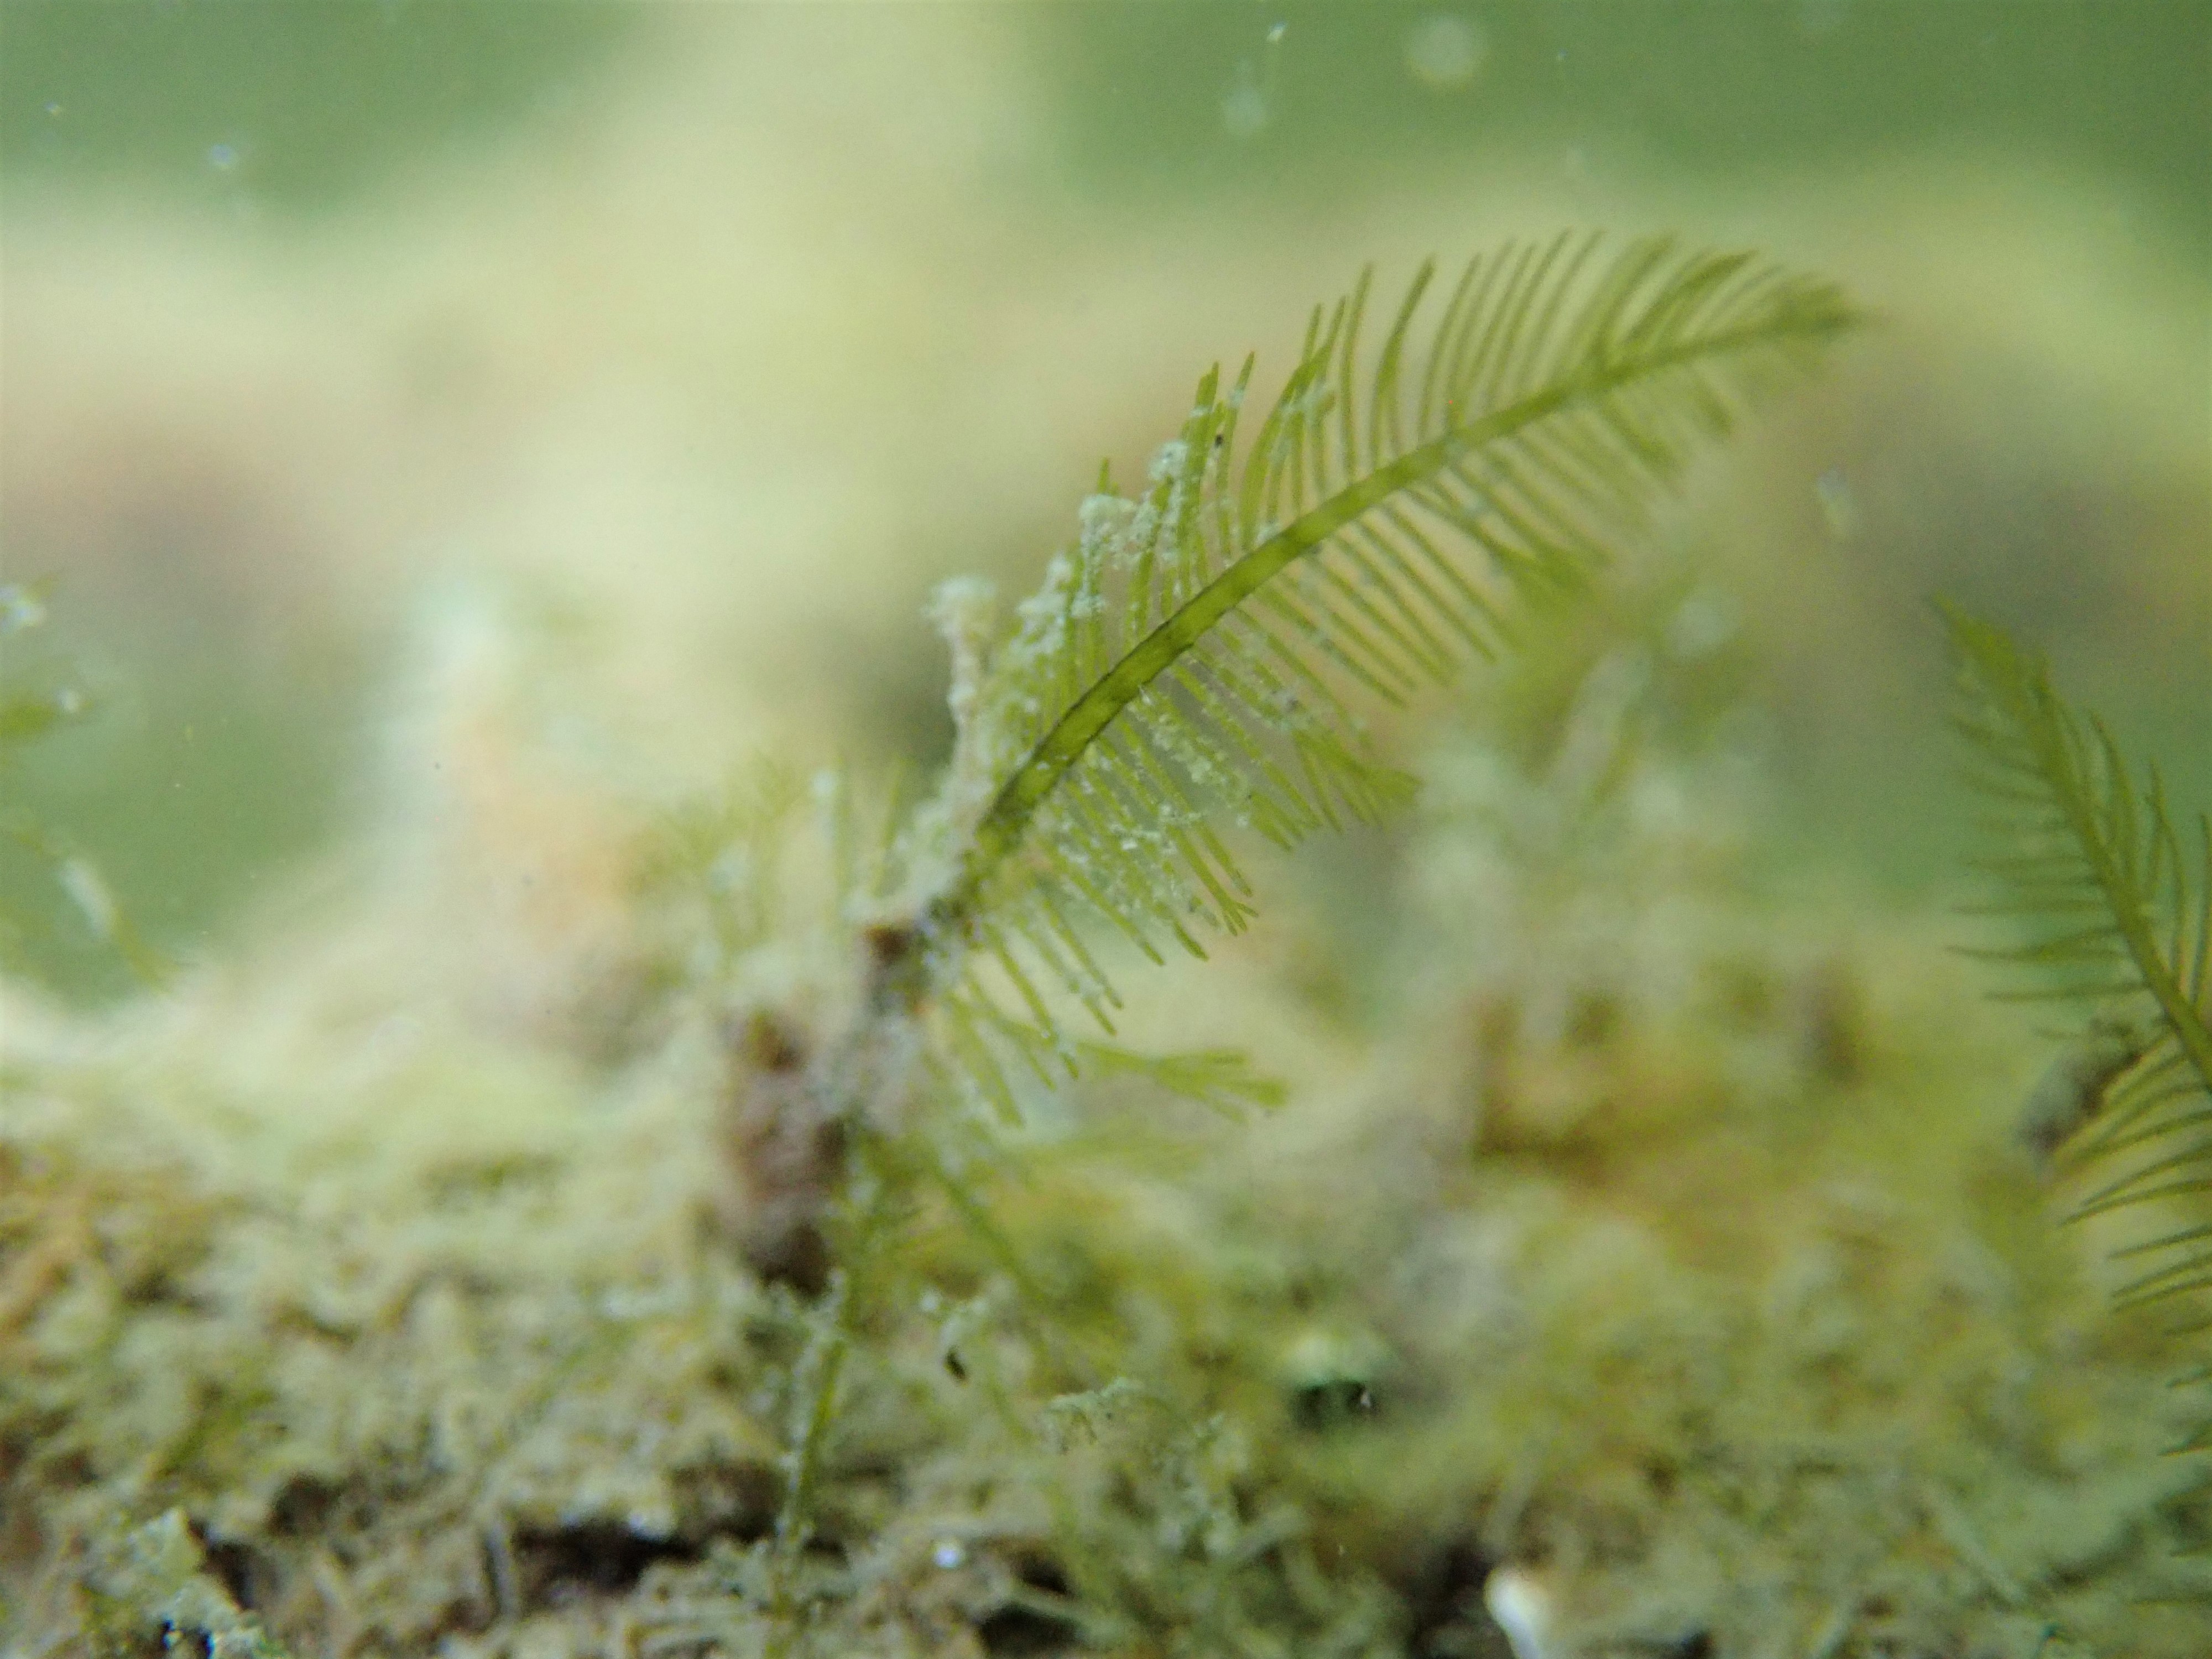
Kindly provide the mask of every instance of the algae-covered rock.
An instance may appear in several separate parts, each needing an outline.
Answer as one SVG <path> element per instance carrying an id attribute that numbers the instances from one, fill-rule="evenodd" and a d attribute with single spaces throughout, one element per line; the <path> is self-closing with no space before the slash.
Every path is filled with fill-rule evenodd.
<path id="1" fill-rule="evenodd" d="M 1763 898 L 1745 866 L 1728 734 L 1662 659 L 1630 674 L 1645 623 L 1565 643 L 1581 689 L 1523 727 L 1474 720 L 1432 741 L 1430 805 L 1381 885 L 1384 980 L 1406 987 L 1380 1027 L 1317 1009 L 1298 961 L 1330 948 L 1323 923 L 1285 917 L 1227 963 L 1162 975 L 1127 1016 L 1164 1042 L 1233 1034 L 1297 1081 L 1285 1107 L 1236 1122 L 1166 1109 L 1136 1075 L 1042 1097 L 1019 1133 L 944 1129 L 948 1185 L 919 1185 L 862 1250 L 826 1206 L 830 1257 L 875 1286 L 851 1319 L 802 1554 L 778 1549 L 793 1446 L 844 1283 L 763 1271 L 746 1222 L 765 1203 L 753 1140 L 830 1004 L 796 945 L 744 982 L 656 969 L 629 1043 L 612 1052 L 477 1000 L 424 1003 L 440 943 L 393 940 L 415 874 L 147 1004 L 98 1018 L 64 1015 L 11 988 L 0 1196 L 0 1567 L 17 1650 L 149 1652 L 168 1633 L 222 1652 L 1504 1655 L 1542 1653 L 2027 1654 L 2045 1636 L 2100 1655 L 2193 1656 L 2199 1615 L 2156 1605 L 2206 1525 L 2199 1471 L 2161 1455 L 2182 1424 L 2166 1383 L 2185 1356 L 2148 1318 L 2109 1311 L 2089 1245 L 2047 1225 L 2056 1199 L 2010 1121 L 2033 1081 L 2021 1035 L 1985 1009 L 1923 926 L 1828 900 Z M 636 961 L 684 954 L 651 882 L 627 914 Z M 478 962 L 482 933 L 457 915 L 442 946 Z"/>

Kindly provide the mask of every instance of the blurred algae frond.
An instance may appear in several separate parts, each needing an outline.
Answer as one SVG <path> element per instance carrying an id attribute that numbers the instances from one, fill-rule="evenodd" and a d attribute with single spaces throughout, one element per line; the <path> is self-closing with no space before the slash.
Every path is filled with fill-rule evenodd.
<path id="1" fill-rule="evenodd" d="M 1972 747 L 1978 788 L 1992 807 L 1991 851 L 1982 862 L 2002 896 L 1981 908 L 2031 929 L 2027 941 L 1982 953 L 2031 973 L 2013 994 L 2089 1010 L 2078 1054 L 2038 1100 L 2021 1133 L 2045 1155 L 2061 1151 L 2074 1172 L 2094 1171 L 2095 1184 L 2076 1201 L 2075 1218 L 2127 1214 L 2148 1234 L 2114 1247 L 2133 1273 L 2114 1293 L 2124 1305 L 2179 1301 L 2192 1316 L 2191 1331 L 2206 1328 L 2203 1297 L 2212 1281 L 2212 815 L 2199 811 L 2193 826 L 2172 806 L 2155 763 L 2135 776 L 2106 724 L 2069 706 L 2054 689 L 2047 666 L 1995 628 L 1954 611 L 1948 613 L 1964 700 L 1960 723 Z M 2212 1417 L 2193 1431 L 2183 1449 L 2212 1448 Z M 2183 1379 L 2200 1388 L 2212 1380 L 2209 1368 Z"/>

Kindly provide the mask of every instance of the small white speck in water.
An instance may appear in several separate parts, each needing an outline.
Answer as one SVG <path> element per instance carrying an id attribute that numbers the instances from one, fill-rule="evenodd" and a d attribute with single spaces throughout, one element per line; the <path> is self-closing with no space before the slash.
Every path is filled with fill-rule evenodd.
<path id="1" fill-rule="evenodd" d="M 1277 21 L 1266 31 L 1257 61 L 1248 58 L 1238 62 L 1232 83 L 1219 106 L 1224 128 L 1233 139 L 1249 140 L 1266 129 L 1271 121 L 1277 88 L 1279 59 L 1288 26 L 1286 21 Z"/>
<path id="2" fill-rule="evenodd" d="M 1221 108 L 1223 126 L 1233 138 L 1246 139 L 1256 136 L 1268 123 L 1267 100 L 1249 63 L 1240 64 L 1236 82 L 1223 99 Z"/>
<path id="3" fill-rule="evenodd" d="M 97 869 L 83 859 L 72 856 L 64 860 L 58 872 L 58 881 L 89 925 L 103 939 L 113 938 L 119 916 L 115 902 Z"/>
<path id="4" fill-rule="evenodd" d="M 1728 642 L 1738 630 L 1736 609 L 1725 595 L 1698 591 L 1684 600 L 1668 623 L 1665 638 L 1668 653 L 1678 661 L 1693 661 L 1707 656 Z"/>
<path id="5" fill-rule="evenodd" d="M 1447 92 L 1472 83 L 1488 58 L 1488 42 L 1480 26 L 1465 16 L 1441 12 L 1425 18 L 1413 26 L 1407 39 L 1406 55 L 1408 68 L 1414 79 L 1432 89 Z"/>
<path id="6" fill-rule="evenodd" d="M 1808 40 L 1817 40 L 1834 33 L 1844 27 L 1849 18 L 1848 0 L 1800 0 L 1797 21 L 1800 33 Z"/>
<path id="7" fill-rule="evenodd" d="M 1830 468 L 1819 476 L 1814 489 L 1822 519 L 1831 538 L 1838 542 L 1850 539 L 1858 525 L 1858 512 L 1856 501 L 1850 483 L 1840 468 Z"/>
<path id="8" fill-rule="evenodd" d="M 957 1540 L 945 1540 L 938 1542 L 933 1551 L 932 1559 L 933 1565 L 940 1570 L 948 1571 L 957 1570 L 966 1563 L 966 1553 L 964 1548 Z"/>
<path id="9" fill-rule="evenodd" d="M 38 594 L 32 590 L 15 584 L 0 585 L 0 635 L 41 625 L 46 617 L 46 608 Z"/>

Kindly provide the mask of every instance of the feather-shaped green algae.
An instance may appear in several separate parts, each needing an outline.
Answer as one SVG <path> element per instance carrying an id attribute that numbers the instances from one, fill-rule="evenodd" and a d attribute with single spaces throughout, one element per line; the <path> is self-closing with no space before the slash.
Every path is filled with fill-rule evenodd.
<path id="1" fill-rule="evenodd" d="M 1663 236 L 1630 240 L 1608 255 L 1598 234 L 1564 234 L 1480 255 L 1465 266 L 1419 350 L 1408 351 L 1434 265 L 1418 272 L 1372 359 L 1359 346 L 1370 281 L 1312 316 L 1303 355 L 1246 448 L 1237 435 L 1254 370 L 1249 359 L 1229 388 L 1212 370 L 1141 500 L 1093 497 L 1078 547 L 1062 557 L 969 697 L 947 793 L 936 803 L 933 868 L 913 921 L 927 947 L 901 963 L 903 996 L 976 1009 L 994 1000 L 969 969 L 987 962 L 1048 1030 L 1055 1020 L 1016 958 L 1018 949 L 1108 1024 L 1114 991 L 1084 937 L 1103 925 L 1155 955 L 1163 933 L 1202 956 L 1202 930 L 1240 931 L 1253 890 L 1224 833 L 1239 822 L 1280 845 L 1403 803 L 1410 781 L 1367 752 L 1360 699 L 1397 700 L 1508 639 L 1513 598 L 1573 590 L 1616 551 L 1703 439 L 1724 434 L 1749 396 L 1810 360 L 1857 320 L 1839 289 L 1739 252 L 1682 252 Z"/>

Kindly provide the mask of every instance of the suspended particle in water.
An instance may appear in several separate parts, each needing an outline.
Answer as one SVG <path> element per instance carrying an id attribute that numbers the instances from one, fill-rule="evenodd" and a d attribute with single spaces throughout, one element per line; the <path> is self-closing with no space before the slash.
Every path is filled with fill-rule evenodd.
<path id="1" fill-rule="evenodd" d="M 1239 60 L 1231 88 L 1221 101 L 1221 118 L 1224 130 L 1234 138 L 1249 140 L 1269 125 L 1279 78 L 1279 63 L 1288 23 L 1278 21 L 1267 30 L 1256 64 L 1251 58 Z"/>
<path id="2" fill-rule="evenodd" d="M 1802 0 L 1797 9 L 1799 32 L 1808 40 L 1818 40 L 1834 33 L 1843 27 L 1848 18 L 1848 0 Z"/>
<path id="3" fill-rule="evenodd" d="M 933 1551 L 932 1559 L 934 1565 L 943 1571 L 955 1571 L 965 1564 L 966 1554 L 963 1546 L 957 1540 L 947 1539 L 938 1542 Z"/>
<path id="4" fill-rule="evenodd" d="M 116 934 L 119 912 L 111 891 L 97 869 L 82 857 L 71 856 L 63 861 L 58 872 L 58 882 L 94 933 L 102 939 L 112 939 Z"/>
<path id="5" fill-rule="evenodd" d="M 34 589 L 17 583 L 0 584 L 0 635 L 41 625 L 46 618 L 47 611 L 42 599 Z"/>
<path id="6" fill-rule="evenodd" d="M 1725 594 L 1701 590 L 1686 598 L 1668 623 L 1664 639 L 1669 655 L 1678 661 L 1694 661 L 1708 656 L 1729 641 L 1737 631 L 1739 620 L 1735 605 Z"/>
<path id="7" fill-rule="evenodd" d="M 1841 468 L 1832 468 L 1820 474 L 1814 485 L 1815 496 L 1826 528 L 1832 539 L 1840 542 L 1850 539 L 1858 525 L 1858 507 L 1852 490 Z"/>
<path id="8" fill-rule="evenodd" d="M 1221 118 L 1224 129 L 1235 139 L 1250 139 L 1266 128 L 1269 116 L 1267 100 L 1252 62 L 1249 59 L 1239 62 L 1233 83 L 1221 101 Z"/>
<path id="9" fill-rule="evenodd" d="M 241 155 L 237 147 L 228 143 L 217 143 L 210 147 L 207 154 L 208 163 L 218 172 L 228 173 L 235 170 L 240 162 Z"/>
<path id="10" fill-rule="evenodd" d="M 1488 41 L 1482 29 L 1474 20 L 1455 14 L 1438 13 L 1424 18 L 1413 27 L 1407 39 L 1406 57 L 1408 68 L 1414 79 L 1434 90 L 1450 91 L 1468 85 L 1480 71 L 1488 57 Z"/>

